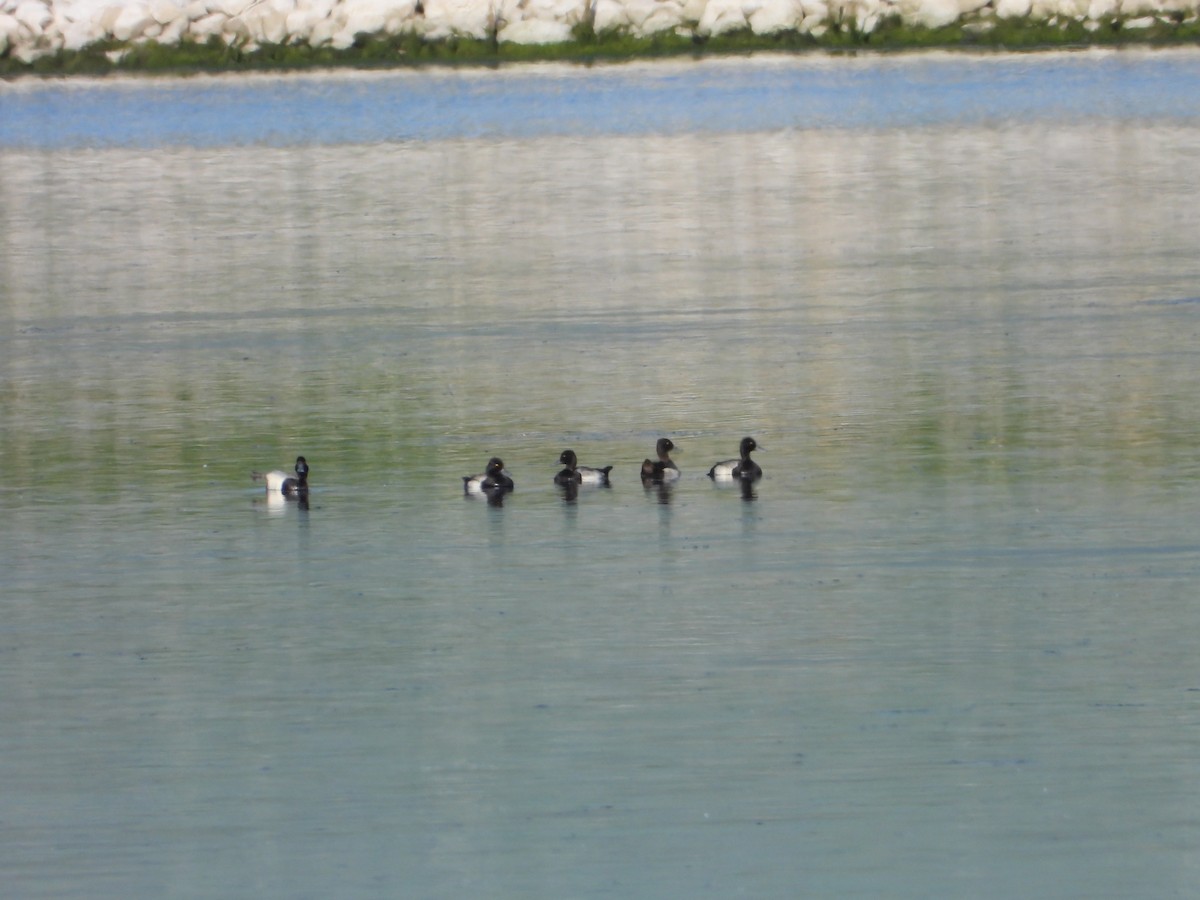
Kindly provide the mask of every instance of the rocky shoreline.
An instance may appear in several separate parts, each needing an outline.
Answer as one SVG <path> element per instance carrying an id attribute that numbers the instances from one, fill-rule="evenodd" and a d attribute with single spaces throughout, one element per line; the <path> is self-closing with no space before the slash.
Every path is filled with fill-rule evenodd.
<path id="1" fill-rule="evenodd" d="M 788 47 L 867 45 L 889 34 L 889 45 L 945 46 L 972 42 L 1000 44 L 1004 28 L 1040 35 L 1041 44 L 1200 42 L 1200 0 L 0 0 L 0 60 L 19 67 L 91 51 L 115 66 L 130 58 L 136 64 L 138 47 L 155 47 L 162 59 L 189 48 L 225 49 L 244 60 L 273 47 L 350 53 L 372 43 L 391 46 L 400 63 L 408 48 L 478 41 L 498 52 L 503 47 L 604 45 L 623 40 L 662 40 L 668 53 L 672 41 L 682 48 L 736 35 L 744 49 L 768 48 L 786 38 Z"/>

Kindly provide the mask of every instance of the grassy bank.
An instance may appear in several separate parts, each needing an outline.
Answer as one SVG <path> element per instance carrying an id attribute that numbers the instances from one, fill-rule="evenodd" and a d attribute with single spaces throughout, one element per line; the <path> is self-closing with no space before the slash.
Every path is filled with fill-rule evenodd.
<path id="1" fill-rule="evenodd" d="M 640 38 L 619 32 L 597 33 L 580 26 L 572 41 L 557 44 L 525 45 L 462 37 L 427 42 L 415 33 L 385 37 L 362 35 L 350 48 L 314 47 L 304 44 L 263 45 L 251 50 L 229 45 L 215 36 L 206 43 L 185 42 L 177 45 L 100 43 L 78 51 L 61 51 L 26 64 L 12 57 L 0 57 L 0 78 L 24 75 L 101 75 L 119 72 L 179 74 L 226 71 L 272 71 L 328 67 L 393 68 L 445 65 L 491 66 L 534 61 L 599 62 L 665 57 L 733 55 L 764 51 L 785 52 L 823 51 L 838 52 L 950 49 L 1030 50 L 1090 47 L 1200 45 L 1200 21 L 1159 21 L 1149 27 L 1128 29 L 1120 19 L 1087 28 L 1083 22 L 1067 20 L 1044 22 L 992 19 L 962 22 L 935 29 L 906 25 L 897 20 L 883 22 L 870 33 L 860 32 L 852 23 L 830 28 L 819 36 L 793 31 L 761 36 L 745 30 L 705 38 L 673 31 Z"/>

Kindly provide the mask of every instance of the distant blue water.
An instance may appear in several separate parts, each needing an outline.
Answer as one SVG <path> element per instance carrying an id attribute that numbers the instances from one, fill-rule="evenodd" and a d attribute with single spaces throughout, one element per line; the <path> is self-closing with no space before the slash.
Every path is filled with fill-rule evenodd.
<path id="1" fill-rule="evenodd" d="M 519 138 L 550 135 L 631 135 L 988 123 L 1012 120 L 1134 120 L 1192 122 L 1200 120 L 1200 53 L 1188 51 L 1120 51 L 965 57 L 961 53 L 852 58 L 807 57 L 617 65 L 588 68 L 553 66 L 491 70 L 210 77 L 8 84 L 0 87 L 0 148 L 55 148 L 335 144 L 473 138 Z"/>

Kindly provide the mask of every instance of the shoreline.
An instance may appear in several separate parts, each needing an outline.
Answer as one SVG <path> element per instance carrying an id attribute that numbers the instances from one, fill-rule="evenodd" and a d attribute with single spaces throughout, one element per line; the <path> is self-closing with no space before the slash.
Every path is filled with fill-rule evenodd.
<path id="1" fill-rule="evenodd" d="M 357 80 L 408 75 L 415 77 L 435 76 L 488 78 L 548 72 L 558 77 L 583 76 L 590 70 L 606 68 L 629 69 L 644 66 L 660 70 L 663 65 L 703 63 L 712 66 L 750 62 L 766 65 L 838 66 L 845 62 L 916 62 L 939 58 L 968 59 L 981 65 L 1027 55 L 1043 59 L 1055 57 L 1156 55 L 1200 53 L 1200 42 L 1071 45 L 1007 48 L 960 46 L 932 46 L 885 48 L 871 47 L 852 50 L 817 48 L 802 51 L 754 50 L 739 52 L 613 56 L 583 60 L 551 57 L 536 60 L 500 61 L 488 64 L 450 63 L 371 65 L 340 64 L 287 67 L 277 66 L 258 66 L 147 70 L 131 67 L 114 67 L 111 71 L 99 73 L 34 72 L 14 77 L 0 76 L 0 86 L 11 92 L 43 85 L 73 86 L 137 84 L 153 78 L 263 79 L 328 78 Z"/>
<path id="2" fill-rule="evenodd" d="M 1195 7 L 1127 18 L 1116 15 L 1099 18 L 1054 16 L 1045 20 L 999 15 L 1006 0 L 999 0 L 937 27 L 906 20 L 898 14 L 868 22 L 853 18 L 812 23 L 806 19 L 794 26 L 760 33 L 747 25 L 722 30 L 691 21 L 646 34 L 627 28 L 594 29 L 595 21 L 560 21 L 559 40 L 523 42 L 512 38 L 512 26 L 493 15 L 485 32 L 455 29 L 450 35 L 413 27 L 391 32 L 354 30 L 350 42 L 319 40 L 321 34 L 283 36 L 283 41 L 259 41 L 234 17 L 233 33 L 213 33 L 200 42 L 186 32 L 175 42 L 163 42 L 164 33 L 149 25 L 139 36 L 117 41 L 111 34 L 73 46 L 48 31 L 31 42 L 27 26 L 14 41 L 13 28 L 5 25 L 5 11 L 17 0 L 0 0 L 0 78 L 106 76 L 117 74 L 181 75 L 228 72 L 289 72 L 326 69 L 389 70 L 454 68 L 491 69 L 526 63 L 557 63 L 579 66 L 661 59 L 707 59 L 765 54 L 828 56 L 886 55 L 933 50 L 988 54 L 1135 48 L 1200 48 L 1200 14 Z M 247 0 L 193 0 L 194 13 L 218 3 L 241 3 Z M 154 0 L 158 9 L 179 9 L 172 0 Z M 43 0 L 20 0 L 23 10 Z M 1091 0 L 1093 14 L 1107 1 Z M 262 8 L 264 0 L 249 0 L 252 9 Z M 270 3 L 294 3 L 308 0 L 265 0 Z M 103 8 L 110 20 L 116 7 Z M 857 0 L 878 5 L 880 0 Z"/>

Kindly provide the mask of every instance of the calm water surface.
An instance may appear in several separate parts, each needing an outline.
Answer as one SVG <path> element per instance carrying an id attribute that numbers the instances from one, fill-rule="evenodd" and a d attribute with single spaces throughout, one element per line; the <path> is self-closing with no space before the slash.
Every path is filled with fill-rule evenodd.
<path id="1" fill-rule="evenodd" d="M 1200 259 L 1200 54 L 800 61 L 461 74 L 0 86 L 0 816 L 0 876 L 13 897 L 1191 897 L 1200 878 L 1200 525 Z M 267 502 L 248 472 L 288 466 L 299 452 L 313 465 L 310 505 Z M 749 498 L 703 476 L 750 433 L 767 476 Z M 566 500 L 550 482 L 568 445 L 589 465 L 614 465 L 613 485 Z M 463 498 L 460 479 L 501 454 L 518 485 L 501 507 Z M 684 478 L 669 493 L 643 490 L 636 471 L 660 434 L 674 438 Z M 537 116 L 480 118 L 480 93 Z M 389 96 L 374 127 L 353 112 L 363 96 Z"/>

